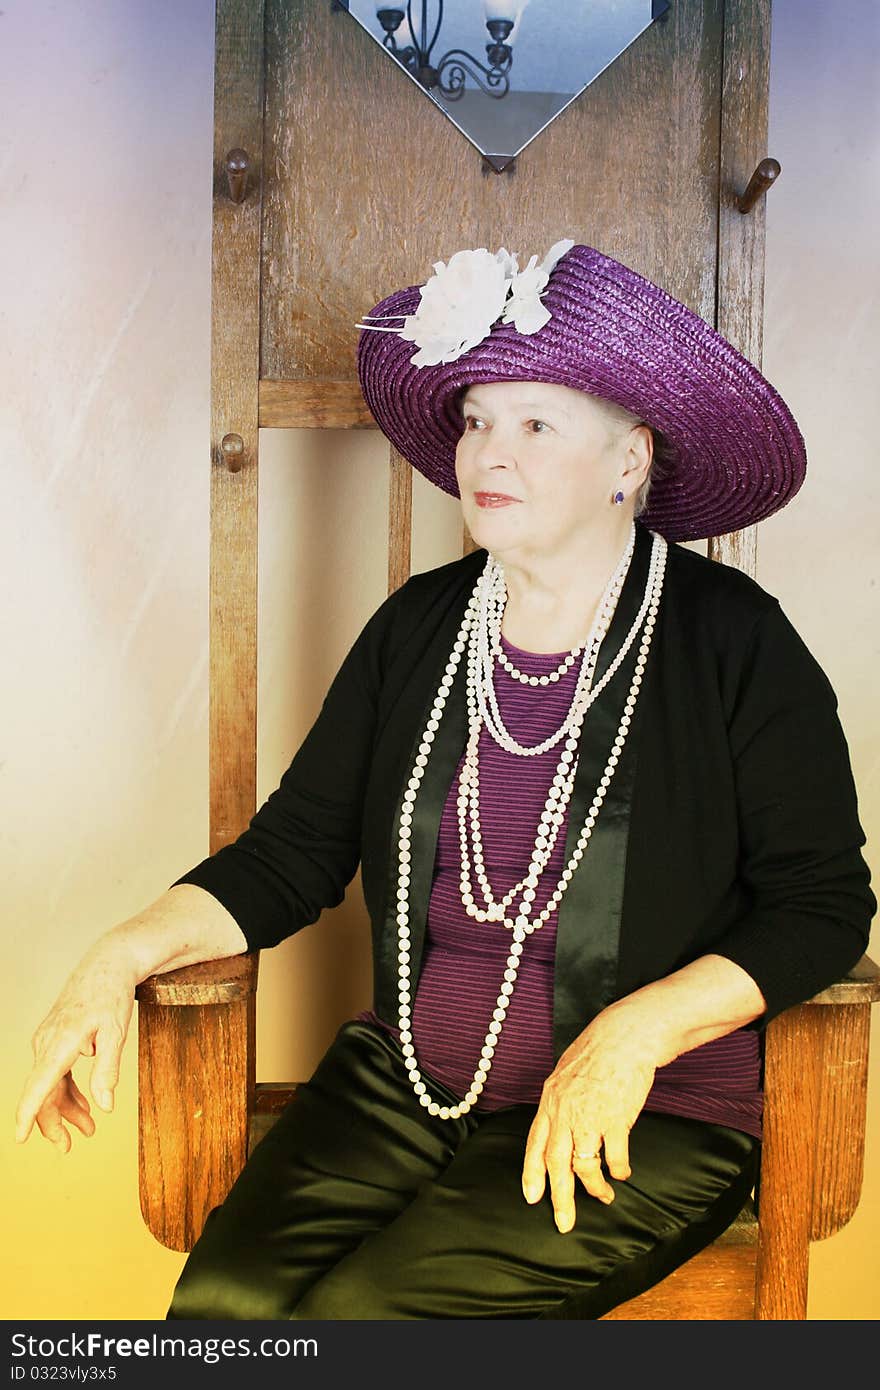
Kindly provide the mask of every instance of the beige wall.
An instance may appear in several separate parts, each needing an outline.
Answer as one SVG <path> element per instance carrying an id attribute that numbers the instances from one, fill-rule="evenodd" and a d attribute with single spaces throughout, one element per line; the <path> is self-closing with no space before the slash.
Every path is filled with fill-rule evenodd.
<path id="1" fill-rule="evenodd" d="M 137 1212 L 135 1037 L 125 1056 L 115 1113 L 64 1159 L 36 1136 L 22 1149 L 11 1143 L 12 1113 L 29 1058 L 28 1037 L 91 938 L 152 899 L 204 852 L 207 834 L 207 509 L 213 29 L 213 0 L 6 2 L 0 21 L 5 60 L 0 129 L 4 259 L 2 374 L 3 735 L 0 821 L 5 905 L 2 962 L 5 1051 L 2 1068 L 4 1231 L 2 1310 L 8 1318 L 151 1318 L 163 1316 L 182 1258 L 152 1241 Z M 835 8 L 811 0 L 775 0 L 769 149 L 784 169 L 768 200 L 765 370 L 792 405 L 809 443 L 811 474 L 799 499 L 760 530 L 759 578 L 782 602 L 833 680 L 848 735 L 873 862 L 880 828 L 880 746 L 874 716 L 880 660 L 875 529 L 880 491 L 869 408 L 880 367 L 875 231 L 878 221 L 878 16 L 872 0 Z M 374 434 L 263 434 L 261 454 L 260 794 L 267 793 L 287 762 L 347 644 L 384 591 L 384 448 Z M 258 1072 L 266 1080 L 303 1074 L 340 1019 L 369 1001 L 368 951 L 355 891 L 330 922 L 263 957 Z M 874 1058 L 864 1200 L 849 1228 L 812 1252 L 811 1318 L 870 1319 L 880 1316 L 880 1128 L 876 1119 L 880 1063 Z M 424 568 L 452 556 L 459 536 L 455 506 L 423 485 L 416 488 L 417 566 Z M 334 607 L 317 621 L 313 601 L 320 566 L 335 570 Z"/>

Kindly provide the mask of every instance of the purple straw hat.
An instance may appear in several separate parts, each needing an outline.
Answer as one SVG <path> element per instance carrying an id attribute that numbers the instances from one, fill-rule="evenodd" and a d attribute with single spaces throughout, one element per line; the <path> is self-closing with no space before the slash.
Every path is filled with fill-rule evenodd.
<path id="1" fill-rule="evenodd" d="M 458 497 L 454 458 L 463 427 L 456 397 L 469 384 L 519 380 L 560 384 L 611 400 L 661 432 L 671 449 L 667 466 L 652 484 L 641 522 L 670 541 L 693 540 L 730 533 L 757 523 L 782 508 L 799 490 L 807 470 L 805 444 L 796 422 L 782 398 L 760 371 L 704 320 L 653 282 L 598 250 L 566 241 L 556 245 L 536 270 L 534 257 L 522 273 L 507 252 L 465 251 L 435 266 L 435 276 L 423 286 L 403 288 L 381 301 L 361 326 L 356 365 L 364 398 L 380 429 L 414 467 L 445 492 Z"/>

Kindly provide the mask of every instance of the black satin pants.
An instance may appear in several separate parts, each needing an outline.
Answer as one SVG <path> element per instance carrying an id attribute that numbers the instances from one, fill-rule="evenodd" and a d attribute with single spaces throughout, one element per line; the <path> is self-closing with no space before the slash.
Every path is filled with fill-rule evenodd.
<path id="1" fill-rule="evenodd" d="M 324 1320 L 596 1318 L 655 1283 L 715 1238 L 736 1216 L 754 1186 L 758 1146 L 753 1137 L 724 1126 L 643 1111 L 630 1134 L 631 1178 L 612 1182 L 617 1198 L 606 1207 L 577 1184 L 576 1225 L 561 1235 L 554 1223 L 548 1183 L 543 1199 L 532 1207 L 522 1196 L 521 1175 L 525 1141 L 537 1107 L 522 1105 L 448 1122 L 431 1116 L 416 1102 L 396 1042 L 368 1023 L 345 1023 L 315 1072 L 252 1154 L 225 1201 L 211 1212 L 177 1282 L 168 1319 Z M 441 1103 L 455 1103 L 449 1092 L 435 1082 L 429 1088 Z"/>

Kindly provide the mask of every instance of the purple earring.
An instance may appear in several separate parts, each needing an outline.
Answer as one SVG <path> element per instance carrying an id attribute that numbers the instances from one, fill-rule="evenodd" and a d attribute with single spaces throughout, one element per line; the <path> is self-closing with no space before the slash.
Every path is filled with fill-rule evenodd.
<path id="1" fill-rule="evenodd" d="M 614 495 L 613 500 L 614 504 L 621 504 L 624 500 L 624 495 L 622 491 L 619 491 Z"/>

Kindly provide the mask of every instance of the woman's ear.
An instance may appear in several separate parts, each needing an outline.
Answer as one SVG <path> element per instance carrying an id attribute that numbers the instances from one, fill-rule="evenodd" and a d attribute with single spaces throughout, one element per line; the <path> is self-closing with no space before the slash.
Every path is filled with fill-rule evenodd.
<path id="1" fill-rule="evenodd" d="M 653 461 L 654 443 L 652 430 L 649 425 L 641 423 L 630 430 L 624 476 L 633 481 L 637 487 L 642 486 L 650 474 Z"/>

